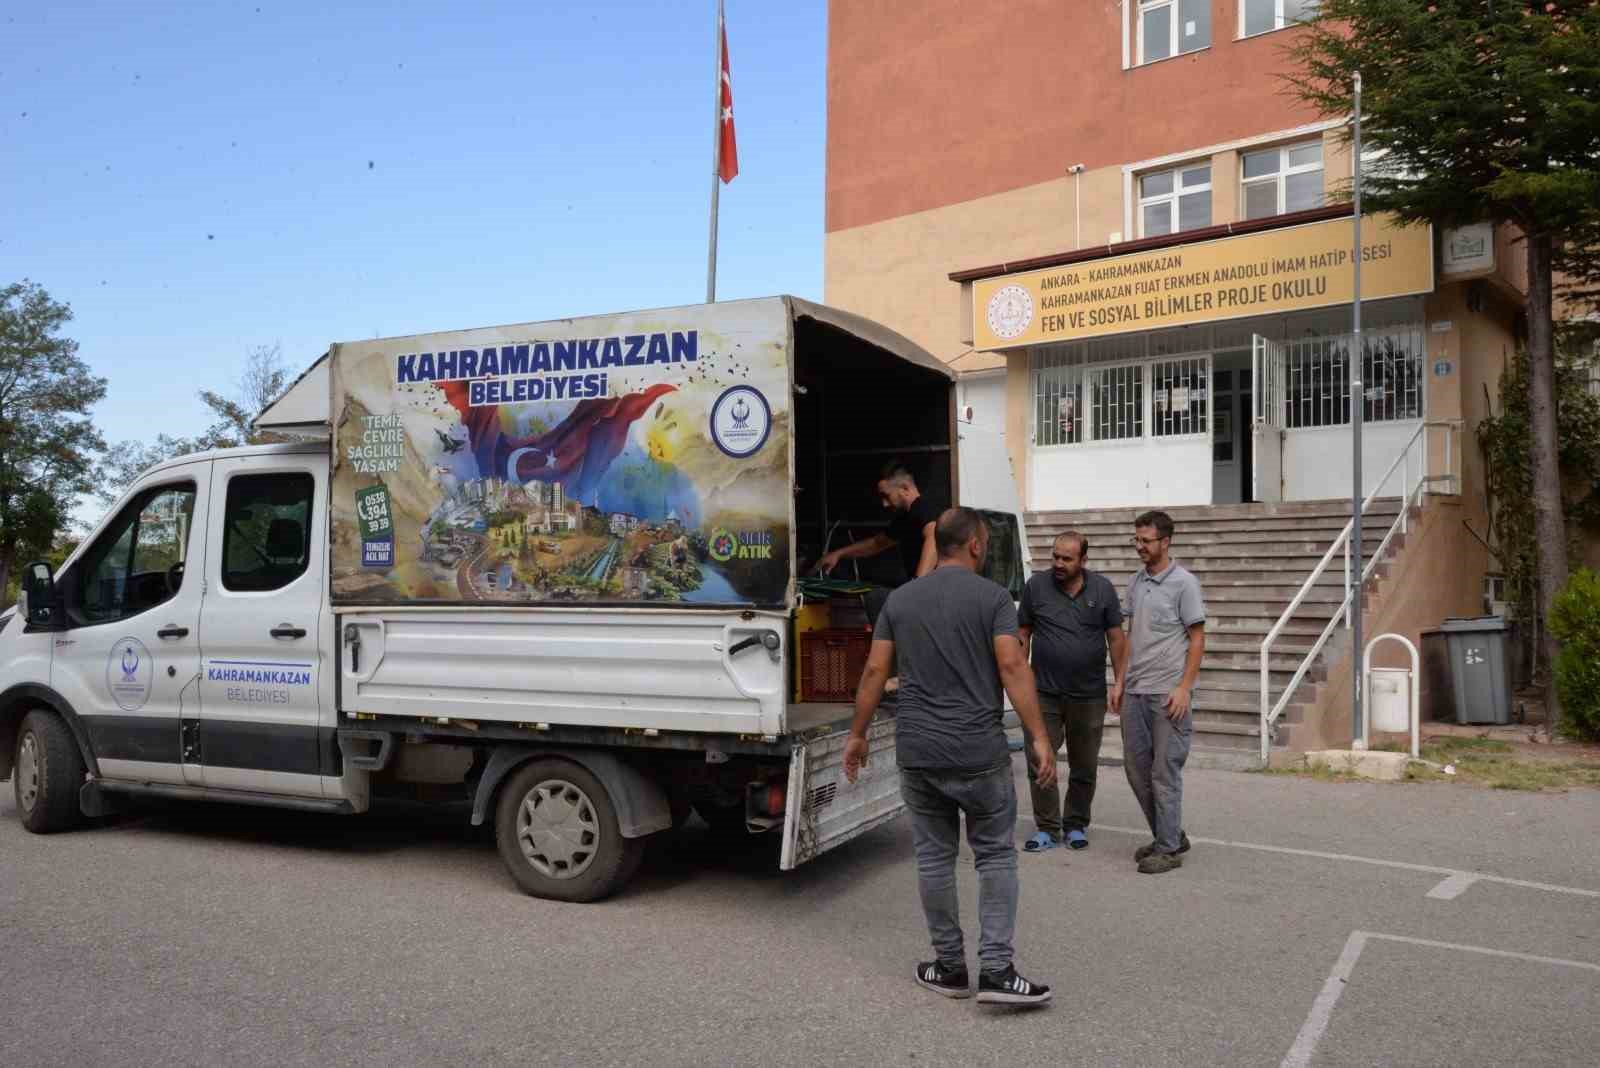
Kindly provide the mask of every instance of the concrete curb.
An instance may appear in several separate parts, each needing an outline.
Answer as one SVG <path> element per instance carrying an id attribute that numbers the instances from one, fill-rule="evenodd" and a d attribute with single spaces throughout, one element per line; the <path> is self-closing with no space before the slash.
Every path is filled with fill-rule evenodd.
<path id="1" fill-rule="evenodd" d="M 1383 751 L 1357 750 L 1320 750 L 1304 753 L 1304 765 L 1309 768 L 1326 768 L 1333 772 L 1353 775 L 1365 779 L 1388 782 L 1400 781 L 1405 778 L 1410 759 L 1407 754 Z"/>

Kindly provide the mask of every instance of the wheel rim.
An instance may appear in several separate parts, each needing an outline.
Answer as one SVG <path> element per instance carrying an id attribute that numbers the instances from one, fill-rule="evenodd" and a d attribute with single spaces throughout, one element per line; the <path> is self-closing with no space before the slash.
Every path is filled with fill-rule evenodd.
<path id="1" fill-rule="evenodd" d="M 553 879 L 564 880 L 579 877 L 592 865 L 602 844 L 602 833 L 593 802 L 582 789 L 565 780 L 546 780 L 533 787 L 523 798 L 517 816 L 517 840 L 524 858 L 538 873 Z"/>
<path id="2" fill-rule="evenodd" d="M 36 802 L 39 790 L 38 753 L 35 736 L 30 732 L 22 737 L 17 756 L 16 765 L 18 800 L 22 810 L 31 812 Z"/>

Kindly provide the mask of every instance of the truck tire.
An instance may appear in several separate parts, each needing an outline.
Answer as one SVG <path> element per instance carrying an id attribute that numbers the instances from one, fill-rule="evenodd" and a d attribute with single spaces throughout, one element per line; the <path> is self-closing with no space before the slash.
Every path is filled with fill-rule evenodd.
<path id="1" fill-rule="evenodd" d="M 645 839 L 622 837 L 612 799 L 600 780 L 583 767 L 564 759 L 535 759 L 516 771 L 501 790 L 496 809 L 496 840 L 502 858 L 518 887 L 534 897 L 585 903 L 604 898 L 623 886 L 635 873 L 644 854 Z"/>
<path id="2" fill-rule="evenodd" d="M 13 773 L 14 795 L 20 819 L 24 827 L 33 833 L 46 834 L 76 828 L 85 822 L 78 800 L 86 772 L 81 752 L 66 725 L 56 716 L 41 709 L 27 713 L 18 733 Z"/>

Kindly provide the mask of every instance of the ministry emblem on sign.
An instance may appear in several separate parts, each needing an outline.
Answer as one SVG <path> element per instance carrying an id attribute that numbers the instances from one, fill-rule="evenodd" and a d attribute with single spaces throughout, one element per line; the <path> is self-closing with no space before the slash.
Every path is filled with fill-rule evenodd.
<path id="1" fill-rule="evenodd" d="M 999 338 L 1009 340 L 1020 336 L 1030 324 L 1033 316 L 1033 302 L 1031 296 L 1024 287 L 1016 285 L 1006 285 L 997 290 L 989 300 L 987 310 L 987 322 L 992 333 Z"/>

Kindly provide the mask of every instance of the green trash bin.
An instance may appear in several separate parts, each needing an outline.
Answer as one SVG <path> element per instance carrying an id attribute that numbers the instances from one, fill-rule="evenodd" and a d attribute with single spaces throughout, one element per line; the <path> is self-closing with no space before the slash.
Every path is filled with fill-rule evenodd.
<path id="1" fill-rule="evenodd" d="M 1512 681 L 1509 669 L 1509 625 L 1503 617 L 1447 618 L 1436 631 L 1444 640 L 1457 724 L 1507 724 L 1511 722 L 1512 698 Z"/>

